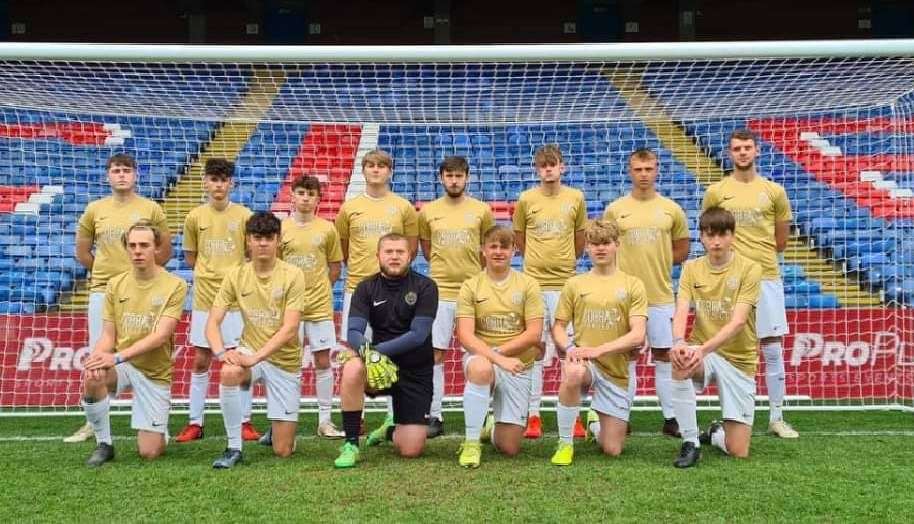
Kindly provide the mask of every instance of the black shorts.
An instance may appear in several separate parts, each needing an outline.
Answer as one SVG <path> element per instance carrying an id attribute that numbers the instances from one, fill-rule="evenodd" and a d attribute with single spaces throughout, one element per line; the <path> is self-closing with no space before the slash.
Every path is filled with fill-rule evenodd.
<path id="1" fill-rule="evenodd" d="M 427 425 L 430 419 L 430 411 L 433 392 L 433 367 L 414 369 L 400 369 L 398 373 L 398 381 L 389 389 L 370 393 L 371 396 L 381 396 L 388 395 L 392 397 L 394 424 Z"/>

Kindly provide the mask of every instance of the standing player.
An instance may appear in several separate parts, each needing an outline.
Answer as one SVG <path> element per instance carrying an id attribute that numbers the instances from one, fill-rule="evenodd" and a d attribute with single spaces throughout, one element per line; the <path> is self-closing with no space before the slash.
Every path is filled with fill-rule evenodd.
<path id="1" fill-rule="evenodd" d="M 543 331 L 543 343 L 545 352 L 536 359 L 532 372 L 528 425 L 525 434 L 525 438 L 541 438 L 542 432 L 539 411 L 541 403 L 543 386 L 543 359 L 546 354 L 551 358 L 555 350 L 550 332 L 560 292 L 567 279 L 574 275 L 577 261 L 583 253 L 584 243 L 584 230 L 587 214 L 585 199 L 581 191 L 562 185 L 561 178 L 565 170 L 563 156 L 557 145 L 549 144 L 539 148 L 534 155 L 534 165 L 541 182 L 539 186 L 522 192 L 516 204 L 513 217 L 513 225 L 518 249 L 524 257 L 524 273 L 535 279 L 542 290 L 545 310 L 545 325 Z M 577 423 L 575 432 L 583 437 L 583 427 Z"/>
<path id="2" fill-rule="evenodd" d="M 458 340 L 466 352 L 463 363 L 466 384 L 464 389 L 465 439 L 460 452 L 459 465 L 475 469 L 480 463 L 483 426 L 496 449 L 508 456 L 515 456 L 520 452 L 525 428 L 531 390 L 531 368 L 540 351 L 544 315 L 541 291 L 534 278 L 511 269 L 511 261 L 515 251 L 515 235 L 509 228 L 497 226 L 487 231 L 484 237 L 485 270 L 464 282 L 460 290 L 457 313 L 458 323 L 457 332 Z M 493 394 L 494 428 L 486 423 L 488 407 Z"/>
<path id="3" fill-rule="evenodd" d="M 431 276 L 438 286 L 440 296 L 432 332 L 435 351 L 434 390 L 428 436 L 433 438 L 443 433 L 442 401 L 444 393 L 444 361 L 454 333 L 457 297 L 462 283 L 482 269 L 480 246 L 484 233 L 496 224 L 489 205 L 464 194 L 469 178 L 469 165 L 464 157 L 451 156 L 445 158 L 439 168 L 439 179 L 447 194 L 425 205 L 419 213 L 419 240 L 425 257 L 429 262 Z"/>
<path id="4" fill-rule="evenodd" d="M 340 389 L 345 435 L 346 439 L 334 464 L 338 468 L 353 468 L 359 460 L 358 441 L 365 393 L 392 397 L 392 421 L 380 427 L 384 439 L 392 440 L 401 456 L 410 458 L 419 457 L 425 445 L 432 396 L 434 356 L 431 333 L 434 316 L 438 306 L 438 290 L 433 280 L 409 270 L 412 253 L 409 240 L 401 234 L 389 233 L 379 238 L 376 255 L 380 272 L 359 282 L 352 297 L 348 323 L 348 343 L 353 350 L 358 350 L 359 358 L 350 352 L 343 366 Z M 369 387 L 372 365 L 390 366 L 391 362 L 398 368 L 398 379 L 387 388 L 373 389 Z M 368 325 L 373 326 L 371 334 L 367 335 Z"/>
<path id="5" fill-rule="evenodd" d="M 340 239 L 343 257 L 347 265 L 347 275 L 341 319 L 341 336 L 347 337 L 349 313 L 352 295 L 357 285 L 364 279 L 379 272 L 378 260 L 376 255 L 378 240 L 387 233 L 396 233 L 406 237 L 410 250 L 410 256 L 415 257 L 418 245 L 417 212 L 410 202 L 392 192 L 389 185 L 393 167 L 393 161 L 389 154 L 381 150 L 372 150 L 365 155 L 362 162 L 362 169 L 366 184 L 365 193 L 344 202 L 339 211 L 335 223 Z M 388 400 L 388 416 L 383 426 L 375 430 L 373 442 L 379 442 L 391 420 L 390 413 L 392 406 Z"/>
<path id="6" fill-rule="evenodd" d="M 205 399 L 209 388 L 209 373 L 212 357 L 204 330 L 212 304 L 226 273 L 245 262 L 245 224 L 252 212 L 244 206 L 230 201 L 230 194 L 233 188 L 234 163 L 220 158 L 211 158 L 205 162 L 203 182 L 208 202 L 191 210 L 185 220 L 183 230 L 183 246 L 185 262 L 194 269 L 193 301 L 190 331 L 190 343 L 196 348 L 192 368 L 189 401 L 189 422 L 176 438 L 176 442 L 189 442 L 203 437 Z M 228 311 L 221 326 L 224 345 L 229 348 L 237 347 L 243 326 L 240 311 Z M 251 403 L 251 389 L 242 393 L 242 404 L 246 411 L 242 429 L 244 440 L 254 440 L 260 437 L 250 421 Z"/>
<path id="7" fill-rule="evenodd" d="M 636 378 L 629 373 L 629 354 L 644 344 L 648 309 L 645 287 L 639 279 L 616 268 L 616 262 L 620 233 L 618 226 L 612 220 L 595 220 L 586 227 L 586 250 L 593 264 L 592 271 L 569 278 L 561 293 L 552 332 L 557 347 L 564 348 L 565 358 L 557 408 L 559 443 L 551 460 L 554 465 L 570 465 L 573 460 L 573 426 L 578 415 L 582 389 L 595 389 L 590 409 L 598 415 L 599 427 L 595 435 L 604 453 L 617 457 L 622 451 L 627 432 L 631 401 L 628 390 L 630 382 Z M 566 330 L 569 323 L 575 326 L 573 343 Z"/>
<path id="8" fill-rule="evenodd" d="M 701 240 L 708 254 L 685 263 L 680 280 L 673 329 L 675 339 L 671 354 L 673 366 L 673 403 L 683 440 L 679 456 L 673 464 L 679 469 L 694 466 L 700 457 L 700 444 L 712 444 L 734 457 L 748 457 L 754 413 L 755 377 L 758 354 L 754 309 L 759 297 L 760 265 L 734 251 L 734 231 L 737 227 L 733 214 L 719 207 L 710 207 L 701 214 L 699 226 Z M 707 433 L 699 437 L 696 416 L 696 388 L 703 390 L 712 382 L 717 384 L 724 423 L 713 422 Z M 690 337 L 685 341 L 689 312 L 694 306 L 695 318 Z"/>
<path id="9" fill-rule="evenodd" d="M 267 416 L 271 423 L 272 445 L 275 456 L 289 457 L 294 450 L 301 391 L 301 347 L 297 336 L 305 294 L 304 275 L 298 267 L 277 259 L 281 222 L 271 212 L 257 212 L 250 217 L 245 227 L 246 241 L 251 261 L 235 267 L 227 273 L 214 300 L 206 326 L 206 336 L 214 356 L 222 360 L 220 398 L 228 445 L 222 456 L 214 461 L 213 468 L 229 469 L 242 460 L 242 409 L 241 389 L 249 389 L 258 381 L 264 382 L 267 398 Z M 221 325 L 229 310 L 235 307 L 240 309 L 244 324 L 239 348 L 226 349 L 222 335 Z"/>
<path id="10" fill-rule="evenodd" d="M 307 338 L 307 346 L 313 358 L 316 390 L 319 413 L 317 433 L 321 438 L 338 439 L 345 435 L 332 422 L 331 415 L 334 379 L 329 353 L 337 344 L 333 315 L 332 284 L 340 277 L 342 253 L 338 234 L 332 223 L 314 215 L 321 199 L 320 181 L 314 176 L 302 176 L 292 182 L 293 214 L 282 222 L 281 256 L 284 260 L 301 268 L 304 273 L 306 286 L 305 306 L 299 336 L 303 341 Z"/>
<path id="11" fill-rule="evenodd" d="M 662 434 L 679 438 L 679 433 L 672 404 L 671 391 L 672 369 L 668 352 L 672 345 L 672 320 L 674 309 L 671 271 L 673 264 L 681 264 L 688 256 L 690 242 L 686 214 L 674 201 L 657 194 L 655 182 L 658 175 L 658 157 L 651 149 L 638 149 L 629 155 L 628 164 L 632 187 L 631 193 L 612 202 L 605 211 L 604 218 L 615 221 L 621 233 L 621 248 L 618 253 L 618 267 L 627 274 L 637 277 L 644 283 L 648 302 L 647 337 L 655 367 L 655 384 L 664 419 Z"/>
<path id="12" fill-rule="evenodd" d="M 757 333 L 766 365 L 766 383 L 769 400 L 769 432 L 781 438 L 798 438 L 798 433 L 784 420 L 782 411 L 786 390 L 782 338 L 789 333 L 786 314 L 783 284 L 781 280 L 778 260 L 779 254 L 786 249 L 792 213 L 789 201 L 783 186 L 759 176 L 755 162 L 758 155 L 757 140 L 749 130 L 736 130 L 729 137 L 729 153 L 734 165 L 732 174 L 708 187 L 703 202 L 703 210 L 717 205 L 730 211 L 735 217 L 737 226 L 734 247 L 736 252 L 762 266 L 762 278 L 756 322 Z"/>
<path id="13" fill-rule="evenodd" d="M 182 314 L 187 285 L 182 279 L 169 273 L 156 263 L 156 257 L 164 245 L 163 235 L 151 222 L 143 220 L 129 227 L 122 236 L 122 244 L 130 259 L 132 269 L 111 278 L 105 287 L 102 333 L 85 362 L 83 407 L 98 444 L 87 461 L 88 466 L 97 467 L 114 458 L 109 415 L 109 394 L 115 396 L 128 389 L 133 391 L 131 427 L 138 431 L 137 444 L 139 455 L 149 460 L 162 455 L 166 447 L 172 373 L 173 334 Z"/>
<path id="14" fill-rule="evenodd" d="M 121 153 L 111 156 L 106 164 L 107 178 L 113 195 L 91 202 L 80 218 L 76 239 L 75 258 L 90 272 L 88 316 L 89 346 L 94 348 L 102 333 L 106 283 L 113 277 L 131 269 L 130 260 L 122 245 L 122 234 L 132 225 L 141 220 L 148 220 L 160 231 L 161 247 L 156 252 L 156 262 L 163 266 L 171 257 L 171 242 L 165 214 L 157 203 L 136 194 L 137 166 L 135 159 L 129 155 Z M 83 442 L 93 435 L 92 427 L 87 422 L 64 442 Z"/>

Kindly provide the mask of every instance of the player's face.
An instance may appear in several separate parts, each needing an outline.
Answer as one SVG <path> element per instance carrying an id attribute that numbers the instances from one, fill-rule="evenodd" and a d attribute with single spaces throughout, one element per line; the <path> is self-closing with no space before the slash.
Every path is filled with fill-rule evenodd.
<path id="1" fill-rule="evenodd" d="M 716 258 L 726 254 L 730 250 L 734 237 L 733 232 L 729 231 L 722 233 L 706 232 L 702 231 L 700 234 L 700 239 L 706 251 L 712 256 Z"/>
<path id="2" fill-rule="evenodd" d="M 315 212 L 320 200 L 320 195 L 316 190 L 299 187 L 292 194 L 293 205 L 298 212 L 304 214 L 310 214 Z"/>
<path id="3" fill-rule="evenodd" d="M 510 267 L 511 261 L 514 255 L 515 249 L 515 245 L 508 243 L 503 243 L 497 240 L 488 241 L 483 244 L 483 255 L 486 261 L 486 266 L 491 269 L 502 270 Z"/>
<path id="4" fill-rule="evenodd" d="M 554 163 L 550 162 L 542 161 L 536 163 L 536 170 L 540 179 L 543 184 L 549 184 L 560 183 L 562 174 L 565 172 L 565 166 L 563 162 Z"/>
<path id="5" fill-rule="evenodd" d="M 107 174 L 110 186 L 115 192 L 125 192 L 134 190 L 136 182 L 136 172 L 133 167 L 119 164 L 112 164 L 108 169 Z"/>
<path id="6" fill-rule="evenodd" d="M 585 245 L 587 252 L 594 266 L 605 266 L 613 264 L 616 258 L 616 253 L 619 245 L 617 241 L 605 243 L 593 243 L 587 242 Z"/>
<path id="7" fill-rule="evenodd" d="M 440 180 L 446 191 L 449 197 L 456 198 L 460 197 L 465 191 L 468 180 L 468 173 L 461 171 L 456 171 L 444 170 L 440 175 Z"/>
<path id="8" fill-rule="evenodd" d="M 730 141 L 729 152 L 734 165 L 737 169 L 744 170 L 752 168 L 758 154 L 755 142 L 751 139 L 741 139 L 735 138 Z"/>
<path id="9" fill-rule="evenodd" d="M 278 239 L 278 235 L 247 234 L 246 240 L 248 251 L 252 260 L 269 261 L 277 256 Z"/>
<path id="10" fill-rule="evenodd" d="M 640 190 L 650 190 L 654 188 L 656 179 L 658 174 L 657 163 L 656 159 L 646 159 L 631 158 L 629 165 L 629 175 L 634 186 Z"/>
<path id="11" fill-rule="evenodd" d="M 127 252 L 133 266 L 138 269 L 144 270 L 155 266 L 155 255 L 158 250 L 155 244 L 155 238 L 153 232 L 148 230 L 134 230 L 128 235 L 126 246 Z"/>
<path id="12" fill-rule="evenodd" d="M 408 241 L 404 240 L 386 240 L 379 246 L 378 253 L 378 258 L 380 270 L 382 274 L 388 277 L 399 277 L 404 275 L 409 269 L 410 257 L 410 253 Z"/>
<path id="13" fill-rule="evenodd" d="M 229 194 L 233 187 L 233 182 L 232 178 L 219 176 L 220 175 L 206 175 L 204 178 L 204 189 L 209 197 L 213 200 L 220 201 L 227 199 Z"/>
<path id="14" fill-rule="evenodd" d="M 366 182 L 367 183 L 373 185 L 385 185 L 389 182 L 391 175 L 391 170 L 388 166 L 376 163 L 372 161 L 368 161 L 364 163 L 363 172 Z"/>

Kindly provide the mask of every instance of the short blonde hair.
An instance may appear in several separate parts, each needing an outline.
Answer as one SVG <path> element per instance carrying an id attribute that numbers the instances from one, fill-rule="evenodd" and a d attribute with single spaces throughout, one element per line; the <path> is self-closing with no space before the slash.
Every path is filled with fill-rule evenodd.
<path id="1" fill-rule="evenodd" d="M 156 247 L 160 247 L 162 240 L 162 234 L 158 227 L 155 226 L 152 222 L 147 219 L 141 219 L 132 225 L 123 233 L 121 238 L 123 246 L 126 250 L 129 236 L 133 231 L 152 231 L 154 238 L 154 243 Z"/>
<path id="2" fill-rule="evenodd" d="M 537 149 L 534 156 L 534 165 L 547 164 L 552 164 L 557 165 L 564 162 L 563 155 L 560 148 L 557 144 L 547 144 Z"/>
<path id="3" fill-rule="evenodd" d="M 604 244 L 618 242 L 620 233 L 618 225 L 614 220 L 598 219 L 590 220 L 585 228 L 585 234 L 586 242 L 592 244 Z"/>
<path id="4" fill-rule="evenodd" d="M 376 165 L 393 169 L 393 160 L 390 154 L 380 149 L 375 149 L 370 151 L 363 157 L 362 164 L 363 169 L 369 161 Z"/>
<path id="5" fill-rule="evenodd" d="M 488 229 L 485 233 L 483 239 L 483 243 L 496 242 L 503 246 L 512 246 L 516 245 L 515 234 L 511 228 L 505 226 L 497 225 Z"/>

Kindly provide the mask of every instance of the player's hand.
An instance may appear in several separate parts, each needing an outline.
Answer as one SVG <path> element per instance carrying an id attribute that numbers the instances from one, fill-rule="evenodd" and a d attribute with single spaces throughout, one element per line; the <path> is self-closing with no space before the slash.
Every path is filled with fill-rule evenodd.
<path id="1" fill-rule="evenodd" d="M 689 359 L 684 363 L 686 364 L 685 369 L 690 373 L 696 369 L 701 363 L 703 359 L 704 354 L 700 346 L 689 346 L 688 349 L 690 352 Z"/>
<path id="2" fill-rule="evenodd" d="M 115 354 L 108 352 L 94 352 L 84 361 L 84 368 L 91 371 L 100 370 L 102 371 L 111 368 L 115 367 Z"/>
<path id="3" fill-rule="evenodd" d="M 227 363 L 241 367 L 246 368 L 252 367 L 258 363 L 258 360 L 252 355 L 250 355 L 234 350 L 226 352 L 224 360 Z"/>
<path id="4" fill-rule="evenodd" d="M 568 347 L 565 351 L 565 361 L 569 363 L 577 364 L 582 362 L 579 351 L 578 347 L 572 345 Z"/>
<path id="5" fill-rule="evenodd" d="M 515 375 L 523 372 L 526 368 L 526 366 L 520 359 L 513 357 L 500 356 L 500 358 L 494 363 L 506 371 Z"/>
<path id="6" fill-rule="evenodd" d="M 85 373 L 87 379 L 92 381 L 103 380 L 108 371 L 104 369 L 85 369 L 84 373 Z"/>
<path id="7" fill-rule="evenodd" d="M 597 348 L 589 347 L 579 347 L 576 352 L 580 360 L 591 360 L 599 358 L 602 354 Z"/>
<path id="8" fill-rule="evenodd" d="M 685 365 L 691 354 L 689 347 L 684 343 L 679 343 L 670 350 L 670 359 L 675 366 L 680 369 L 685 369 L 687 365 Z"/>
<path id="9" fill-rule="evenodd" d="M 366 370 L 367 384 L 370 389 L 378 391 L 390 388 L 398 379 L 398 366 L 392 362 L 389 357 L 377 351 L 370 345 L 366 343 L 359 351 L 365 365 Z"/>

